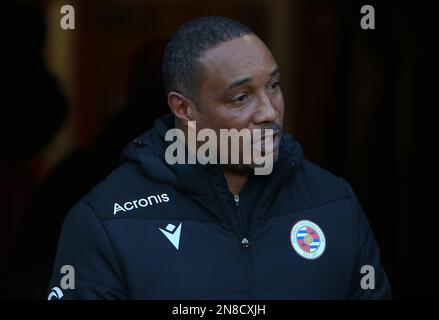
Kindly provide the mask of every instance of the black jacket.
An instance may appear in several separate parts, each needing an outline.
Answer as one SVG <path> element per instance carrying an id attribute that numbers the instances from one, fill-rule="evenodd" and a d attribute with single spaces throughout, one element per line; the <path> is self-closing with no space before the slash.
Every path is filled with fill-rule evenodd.
<path id="1" fill-rule="evenodd" d="M 163 155 L 167 146 L 164 137 L 166 131 L 174 126 L 174 116 L 169 115 L 157 120 L 154 128 L 133 141 L 123 152 L 125 162 L 72 208 L 63 225 L 50 287 L 50 298 L 95 299 L 375 299 L 390 298 L 390 287 L 385 273 L 381 268 L 378 248 L 367 220 L 352 190 L 346 182 L 303 158 L 301 147 L 290 135 L 284 134 L 280 148 L 280 154 L 272 173 L 266 176 L 251 176 L 238 196 L 229 192 L 221 169 L 216 165 L 167 165 Z M 74 283 L 69 279 L 72 289 L 66 288 L 66 271 L 60 272 L 63 264 L 74 267 Z M 362 277 L 372 275 L 376 278 L 372 287 L 361 288 Z"/>

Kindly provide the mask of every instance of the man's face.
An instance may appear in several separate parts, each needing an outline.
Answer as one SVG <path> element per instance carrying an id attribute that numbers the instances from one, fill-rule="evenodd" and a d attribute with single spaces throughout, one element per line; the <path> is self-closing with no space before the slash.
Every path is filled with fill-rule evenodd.
<path id="1" fill-rule="evenodd" d="M 247 35 L 224 43 L 207 51 L 201 60 L 203 67 L 203 75 L 199 90 L 195 119 L 197 123 L 197 129 L 210 128 L 219 133 L 219 129 L 235 129 L 240 130 L 244 128 L 255 129 L 269 128 L 274 129 L 273 145 L 274 159 L 278 155 L 284 111 L 284 102 L 279 81 L 279 69 L 271 53 L 262 41 L 254 35 Z"/>

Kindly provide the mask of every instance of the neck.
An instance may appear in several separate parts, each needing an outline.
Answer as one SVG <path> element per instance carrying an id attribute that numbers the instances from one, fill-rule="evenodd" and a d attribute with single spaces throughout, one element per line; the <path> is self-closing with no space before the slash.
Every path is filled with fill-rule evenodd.
<path id="1" fill-rule="evenodd" d="M 239 171 L 235 170 L 225 167 L 223 167 L 223 172 L 230 192 L 234 194 L 238 194 L 242 189 L 246 183 L 248 178 L 249 173 L 247 170 L 243 171 L 239 170 Z"/>

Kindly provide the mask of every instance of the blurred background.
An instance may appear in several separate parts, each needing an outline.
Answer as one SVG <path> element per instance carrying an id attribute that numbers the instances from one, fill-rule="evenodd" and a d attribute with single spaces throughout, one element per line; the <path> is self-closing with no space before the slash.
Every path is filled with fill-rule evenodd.
<path id="1" fill-rule="evenodd" d="M 280 66 L 286 106 L 285 126 L 303 146 L 306 157 L 350 182 L 368 216 L 381 250 L 382 261 L 391 282 L 395 299 L 438 299 L 437 229 L 437 209 L 432 205 L 436 189 L 432 156 L 435 144 L 433 132 L 433 95 L 437 93 L 437 36 L 432 9 L 422 4 L 405 4 L 401 1 L 245 0 L 77 0 L 13 1 L 7 0 L 0 3 L 1 42 L 0 62 L 3 79 L 0 91 L 2 132 L 1 141 L 0 297 L 12 299 L 45 299 L 61 223 L 70 207 L 117 166 L 119 151 L 134 138 L 152 126 L 154 119 L 168 111 L 161 83 L 161 59 L 166 41 L 181 24 L 201 15 L 224 15 L 240 20 L 254 30 L 272 51 Z M 376 30 L 362 30 L 360 8 L 364 5 L 374 5 Z M 68 4 L 75 8 L 75 30 L 64 30 L 60 27 L 61 7 Z"/>

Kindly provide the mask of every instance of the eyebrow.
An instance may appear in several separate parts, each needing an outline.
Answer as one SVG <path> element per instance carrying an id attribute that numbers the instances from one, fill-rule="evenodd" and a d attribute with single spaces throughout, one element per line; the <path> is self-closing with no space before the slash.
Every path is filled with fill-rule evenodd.
<path id="1" fill-rule="evenodd" d="M 252 78 L 251 77 L 247 77 L 233 82 L 227 87 L 227 91 L 228 90 L 234 89 L 233 88 L 241 85 L 252 80 Z"/>
<path id="2" fill-rule="evenodd" d="M 270 76 L 274 76 L 279 74 L 280 72 L 279 67 L 276 67 L 270 74 Z"/>
<path id="3" fill-rule="evenodd" d="M 247 77 L 233 82 L 227 87 L 227 90 L 230 90 L 236 87 L 244 84 L 252 80 L 252 78 L 251 77 Z M 270 71 L 270 76 L 274 76 L 280 73 L 279 68 L 280 67 L 276 67 L 271 73 Z"/>

